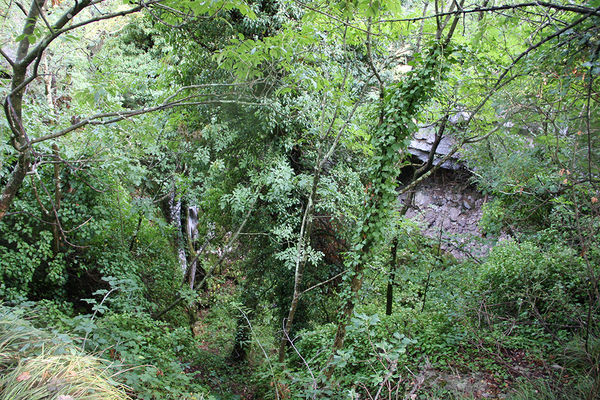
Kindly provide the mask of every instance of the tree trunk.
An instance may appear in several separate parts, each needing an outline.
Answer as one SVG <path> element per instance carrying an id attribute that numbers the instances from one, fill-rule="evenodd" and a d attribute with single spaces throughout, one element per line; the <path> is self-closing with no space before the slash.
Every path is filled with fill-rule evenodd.
<path id="1" fill-rule="evenodd" d="M 0 221 L 5 216 L 21 186 L 23 181 L 29 170 L 31 162 L 31 153 L 29 149 L 25 149 L 19 156 L 17 163 L 11 174 L 8 182 L 3 189 L 0 198 Z"/>
<path id="2" fill-rule="evenodd" d="M 285 352 L 289 334 L 290 333 L 301 294 L 300 288 L 306 262 L 306 254 L 305 247 L 309 245 L 313 224 L 314 205 L 317 195 L 317 190 L 321 174 L 322 162 L 320 159 L 321 152 L 319 150 L 319 155 L 316 163 L 310 197 L 309 197 L 303 218 L 297 250 L 298 251 L 294 278 L 294 289 L 293 296 L 287 318 L 283 330 L 278 353 L 278 358 L 279 362 L 283 362 L 285 358 Z"/>
<path id="3" fill-rule="evenodd" d="M 363 272 L 372 250 L 377 241 L 381 240 L 383 227 L 388 209 L 394 201 L 391 197 L 396 193 L 390 193 L 388 181 L 400 156 L 388 155 L 388 148 L 381 148 L 381 144 L 390 145 L 392 140 L 397 142 L 406 139 L 410 132 L 410 126 L 401 121 L 411 118 L 417 113 L 420 106 L 426 99 L 438 79 L 436 66 L 439 62 L 438 55 L 444 53 L 440 51 L 449 43 L 460 17 L 455 16 L 449 29 L 448 34 L 443 42 L 435 45 L 430 57 L 424 61 L 424 66 L 410 75 L 400 91 L 393 93 L 391 98 L 409 97 L 410 101 L 404 104 L 402 109 L 386 110 L 382 101 L 379 121 L 375 133 L 374 138 L 381 136 L 382 143 L 377 143 L 376 150 L 381 153 L 381 161 L 371 172 L 372 187 L 367 200 L 363 217 L 363 223 L 355 239 L 355 245 L 350 258 L 350 269 L 352 274 L 350 292 L 345 294 L 346 298 L 340 317 L 328 366 L 325 375 L 328 380 L 332 377 L 335 367 L 332 362 L 334 356 L 343 346 L 346 333 L 346 327 L 354 310 L 363 281 Z M 432 82 L 430 90 L 426 90 L 423 86 L 423 82 Z M 394 119 L 399 122 L 393 125 L 389 125 Z M 415 92 L 420 93 L 416 96 L 410 97 Z M 382 92 L 380 98 L 385 99 Z M 441 39 L 441 29 L 438 33 Z M 384 132 L 379 131 L 383 126 Z M 391 122 L 385 119 L 392 118 Z M 460 4 L 461 8 L 464 0 Z"/>
<path id="4" fill-rule="evenodd" d="M 426 162 L 421 167 L 414 171 L 410 181 L 407 185 L 411 184 L 430 170 L 433 166 L 437 149 L 443 137 L 448 121 L 449 115 L 447 112 L 442 118 L 439 128 L 436 132 L 434 141 L 429 151 L 428 158 Z M 393 295 L 393 285 L 395 278 L 395 273 L 397 266 L 397 248 L 398 242 L 397 237 L 394 236 L 392 248 L 392 262 L 390 266 L 386 295 L 386 315 L 391 315 L 392 311 Z M 399 213 L 400 217 L 404 216 L 412 204 L 415 194 L 415 189 L 408 192 L 403 205 Z"/>
<path id="5" fill-rule="evenodd" d="M 393 240 L 392 245 L 391 254 L 392 258 L 390 266 L 390 272 L 387 285 L 386 296 L 386 315 L 391 315 L 393 306 L 393 288 L 395 279 L 395 275 L 397 266 L 397 255 L 398 239 L 396 235 Z"/>
<path id="6" fill-rule="evenodd" d="M 4 109 L 6 118 L 13 134 L 11 141 L 12 146 L 19 152 L 17 163 L 13 170 L 7 183 L 2 190 L 0 197 L 0 221 L 5 216 L 20 188 L 31 166 L 31 149 L 27 135 L 22 122 L 22 106 L 24 89 L 23 85 L 24 83 L 28 65 L 24 60 L 28 53 L 30 45 L 28 37 L 33 34 L 39 15 L 39 13 L 45 4 L 45 0 L 33 0 L 22 32 L 26 39 L 20 41 L 13 67 L 13 75 L 11 85 L 11 92 L 6 98 L 4 102 Z"/>

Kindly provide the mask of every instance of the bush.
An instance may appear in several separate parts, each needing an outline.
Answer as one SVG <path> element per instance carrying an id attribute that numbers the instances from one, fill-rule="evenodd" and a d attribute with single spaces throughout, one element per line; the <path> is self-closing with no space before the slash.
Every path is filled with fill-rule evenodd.
<path id="1" fill-rule="evenodd" d="M 154 320 L 145 313 L 109 313 L 97 321 L 89 333 L 85 346 L 89 352 L 105 351 L 105 356 L 120 364 L 128 366 L 120 375 L 119 379 L 132 388 L 140 399 L 158 399 L 162 400 L 175 399 L 198 399 L 208 393 L 206 388 L 194 382 L 193 375 L 186 374 L 186 369 L 198 356 L 199 351 L 193 338 L 187 328 L 172 328 L 166 323 Z"/>
<path id="2" fill-rule="evenodd" d="M 487 304 L 498 313 L 520 319 L 533 318 L 545 324 L 562 325 L 573 324 L 573 318 L 581 314 L 586 296 L 585 267 L 582 260 L 572 249 L 555 244 L 545 250 L 531 242 L 518 243 L 514 241 L 507 241 L 495 247 L 491 252 L 487 261 L 483 264 L 479 284 L 485 295 Z"/>
<path id="3" fill-rule="evenodd" d="M 327 363 L 335 331 L 335 325 L 327 324 L 310 331 L 306 330 L 299 333 L 299 339 L 295 344 L 297 352 L 290 356 L 288 365 L 293 371 L 287 371 L 277 384 L 282 387 L 287 388 L 298 397 L 309 398 L 348 398 L 348 393 L 375 393 L 381 385 L 389 383 L 393 386 L 399 383 L 400 377 L 404 372 L 401 367 L 408 362 L 407 351 L 415 342 L 398 331 L 396 318 L 374 314 L 356 313 L 347 328 L 347 335 L 344 348 L 334 356 L 335 373 L 334 380 L 343 389 L 329 387 L 330 382 L 325 382 L 320 372 Z"/>
<path id="4" fill-rule="evenodd" d="M 96 379 L 108 379 L 111 386 L 120 387 L 116 382 L 123 384 L 140 399 L 153 400 L 196 400 L 208 398 L 209 389 L 194 382 L 194 374 L 188 374 L 187 368 L 205 357 L 187 328 L 173 328 L 164 322 L 154 320 L 148 315 L 140 312 L 116 313 L 107 311 L 106 302 L 94 304 L 93 308 L 98 311 L 97 318 L 86 315 L 71 316 L 62 310 L 64 306 L 47 301 L 28 303 L 14 308 L 0 307 L 0 374 L 10 375 L 14 380 L 26 372 L 31 375 L 39 370 L 45 379 L 39 380 L 44 387 L 50 385 L 45 371 L 56 371 L 58 378 L 64 380 L 66 386 L 78 387 L 88 383 L 90 390 L 98 390 Z M 20 315 L 33 314 L 37 318 L 26 322 Z M 70 375 L 82 375 L 82 381 L 70 381 Z M 98 372 L 115 370 L 113 374 L 104 376 Z M 98 399 L 121 399 L 107 395 Z M 21 393 L 22 385 L 12 393 Z M 5 400 L 16 398 L 26 399 L 30 397 L 9 397 Z M 89 399 L 87 397 L 78 397 L 68 392 L 75 398 Z M 97 397 L 88 397 L 93 400 Z"/>

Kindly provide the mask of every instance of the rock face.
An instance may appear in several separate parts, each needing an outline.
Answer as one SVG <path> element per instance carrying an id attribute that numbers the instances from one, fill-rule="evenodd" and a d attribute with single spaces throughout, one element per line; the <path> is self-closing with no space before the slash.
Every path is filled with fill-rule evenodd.
<path id="1" fill-rule="evenodd" d="M 485 243 L 478 226 L 482 213 L 481 208 L 485 201 L 484 197 L 470 182 L 470 173 L 464 169 L 440 169 L 427 179 L 422 182 L 415 190 L 412 204 L 406 213 L 406 217 L 421 222 L 423 234 L 433 238 L 438 238 L 441 231 L 442 239 L 442 248 L 458 258 L 464 258 L 470 255 L 478 257 L 485 255 L 489 248 Z M 405 202 L 406 194 L 400 197 L 401 202 Z"/>
<path id="2" fill-rule="evenodd" d="M 430 149 L 431 149 L 435 140 L 436 126 L 427 126 L 425 127 L 421 127 L 414 135 L 408 147 L 408 152 L 418 159 L 421 162 L 426 162 L 428 158 Z M 455 139 L 452 136 L 444 135 L 439 144 L 436 150 L 436 160 L 434 161 L 434 165 L 438 164 L 440 159 L 450 153 L 456 143 Z M 453 170 L 457 170 L 464 168 L 464 164 L 459 160 L 460 154 L 456 153 L 447 161 L 442 164 L 441 168 Z"/>
<path id="3" fill-rule="evenodd" d="M 471 174 L 458 151 L 438 167 L 438 171 L 419 184 L 413 191 L 413 200 L 405 216 L 420 222 L 425 235 L 436 239 L 441 236 L 441 247 L 458 258 L 485 256 L 491 247 L 489 241 L 483 238 L 478 226 L 482 213 L 481 209 L 486 200 L 471 182 Z M 408 151 L 411 155 L 415 164 L 426 163 L 436 138 L 436 132 L 439 127 L 435 125 L 421 126 L 413 137 L 408 147 Z M 454 137 L 447 130 L 436 149 L 433 164 L 438 165 L 452 150 L 456 144 Z M 459 111 L 448 117 L 448 124 L 455 127 L 469 118 L 469 113 Z M 400 176 L 401 182 L 413 175 L 408 167 Z M 404 204 L 407 194 L 398 199 Z"/>

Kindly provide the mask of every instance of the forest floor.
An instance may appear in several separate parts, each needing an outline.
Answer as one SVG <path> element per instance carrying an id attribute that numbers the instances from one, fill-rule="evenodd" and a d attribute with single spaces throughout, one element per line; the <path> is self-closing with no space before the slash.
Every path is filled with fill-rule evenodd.
<path id="1" fill-rule="evenodd" d="M 405 399 L 505 399 L 513 392 L 518 383 L 524 381 L 531 382 L 543 380 L 560 384 L 560 379 L 552 379 L 564 369 L 560 366 L 532 356 L 523 350 L 498 348 L 495 354 L 481 346 L 475 354 L 472 349 L 458 356 L 444 368 L 436 368 L 426 361 L 418 373 L 413 370 Z M 186 372 L 192 374 L 203 383 L 209 385 L 217 399 L 228 400 L 234 399 L 245 400 L 258 400 L 256 387 L 252 382 L 253 369 L 251 365 L 231 363 L 228 359 L 229 352 L 219 344 L 218 335 L 212 335 L 215 341 L 210 340 L 213 327 L 206 326 L 201 319 L 196 325 L 201 341 L 200 348 L 206 352 L 211 362 L 197 364 L 190 367 Z M 200 311 L 200 317 L 208 315 L 209 310 Z M 564 375 L 562 380 L 568 380 L 570 376 Z"/>
<path id="2" fill-rule="evenodd" d="M 543 360 L 535 359 L 522 350 L 503 350 L 497 354 L 482 355 L 480 359 L 467 359 L 467 357 L 458 357 L 443 370 L 434 368 L 430 365 L 426 365 L 416 379 L 414 385 L 419 387 L 415 393 L 434 393 L 440 396 L 447 394 L 459 399 L 504 399 L 513 392 L 516 385 L 519 381 L 527 381 L 531 382 L 549 378 L 554 375 L 553 367 L 546 364 Z M 485 364 L 489 367 L 480 367 Z"/>
<path id="3" fill-rule="evenodd" d="M 218 366 L 211 363 L 207 363 L 203 365 L 198 364 L 189 367 L 186 371 L 187 374 L 192 374 L 194 378 L 207 385 L 211 388 L 211 395 L 218 400 L 259 400 L 255 395 L 255 387 L 249 383 L 249 379 L 253 373 L 248 366 L 228 363 L 224 358 Z"/>
<path id="4" fill-rule="evenodd" d="M 537 352 L 507 348 L 498 343 L 485 345 L 474 340 L 459 345 L 456 349 L 441 356 L 442 361 L 432 364 L 425 356 L 415 355 L 418 359 L 424 360 L 416 370 L 406 368 L 404 380 L 405 394 L 399 398 L 414 400 L 423 399 L 471 399 L 505 399 L 515 392 L 515 388 L 524 382 L 546 382 L 552 386 L 561 386 L 569 383 L 570 378 L 563 367 L 550 360 L 541 359 Z M 235 363 L 230 360 L 232 338 L 236 329 L 234 314 L 238 312 L 232 307 L 226 306 L 229 302 L 221 298 L 219 302 L 212 302 L 210 293 L 202 302 L 205 306 L 199 309 L 196 315 L 197 321 L 194 325 L 193 331 L 206 358 L 196 362 L 187 369 L 186 373 L 191 374 L 200 382 L 210 387 L 214 398 L 221 400 L 261 400 L 260 391 L 257 385 L 256 367 L 263 359 L 262 355 L 250 355 L 251 362 Z M 223 279 L 219 286 L 219 296 L 234 298 L 236 285 L 232 279 Z"/>
<path id="5" fill-rule="evenodd" d="M 256 390 L 255 386 L 252 382 L 253 368 L 247 363 L 236 363 L 229 360 L 230 348 L 223 343 L 231 341 L 223 341 L 224 336 L 233 334 L 231 326 L 215 325 L 215 321 L 224 321 L 218 317 L 219 311 L 208 308 L 201 308 L 197 314 L 197 321 L 193 328 L 194 333 L 199 341 L 199 348 L 205 352 L 206 359 L 194 364 L 186 370 L 186 374 L 191 374 L 202 383 L 208 385 L 211 389 L 211 395 L 218 400 L 258 400 L 255 394 Z"/>
<path id="6" fill-rule="evenodd" d="M 515 388 L 524 382 L 546 382 L 552 386 L 568 384 L 570 378 L 563 367 L 550 360 L 544 360 L 530 351 L 506 348 L 499 344 L 489 345 L 468 341 L 442 357 L 443 361 L 432 365 L 425 356 L 415 355 L 422 360 L 420 367 L 415 370 L 406 369 L 404 378 L 405 394 L 399 398 L 414 400 L 423 399 L 505 399 L 515 392 Z M 219 400 L 260 400 L 260 390 L 257 386 L 256 365 L 262 361 L 262 355 L 250 356 L 252 361 L 244 363 L 231 362 L 229 358 L 231 351 L 231 338 L 235 333 L 235 319 L 231 316 L 232 310 L 222 306 L 214 305 L 199 309 L 193 331 L 205 356 L 205 360 L 199 360 L 185 370 L 201 383 L 210 386 L 213 397 Z M 225 279 L 220 292 L 232 297 L 235 292 L 235 283 Z M 216 302 L 222 304 L 228 302 Z"/>

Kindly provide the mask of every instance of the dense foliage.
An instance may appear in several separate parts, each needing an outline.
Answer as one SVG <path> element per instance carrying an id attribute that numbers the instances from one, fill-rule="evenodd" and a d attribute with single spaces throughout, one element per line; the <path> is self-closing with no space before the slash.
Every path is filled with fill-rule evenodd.
<path id="1" fill-rule="evenodd" d="M 266 399 L 499 398 L 596 399 L 600 394 L 600 135 L 600 3 L 488 1 L 416 1 L 158 0 L 133 2 L 32 0 L 31 4 L 0 0 L 0 91 L 4 110 L 0 133 L 0 399 Z M 481 201 L 453 195 L 452 182 L 443 182 L 443 195 L 473 216 L 469 234 L 452 235 L 460 211 L 419 192 L 450 175 Z M 435 210 L 435 222 L 423 220 L 408 210 Z M 426 148 L 420 147 L 426 131 L 431 133 Z"/>

